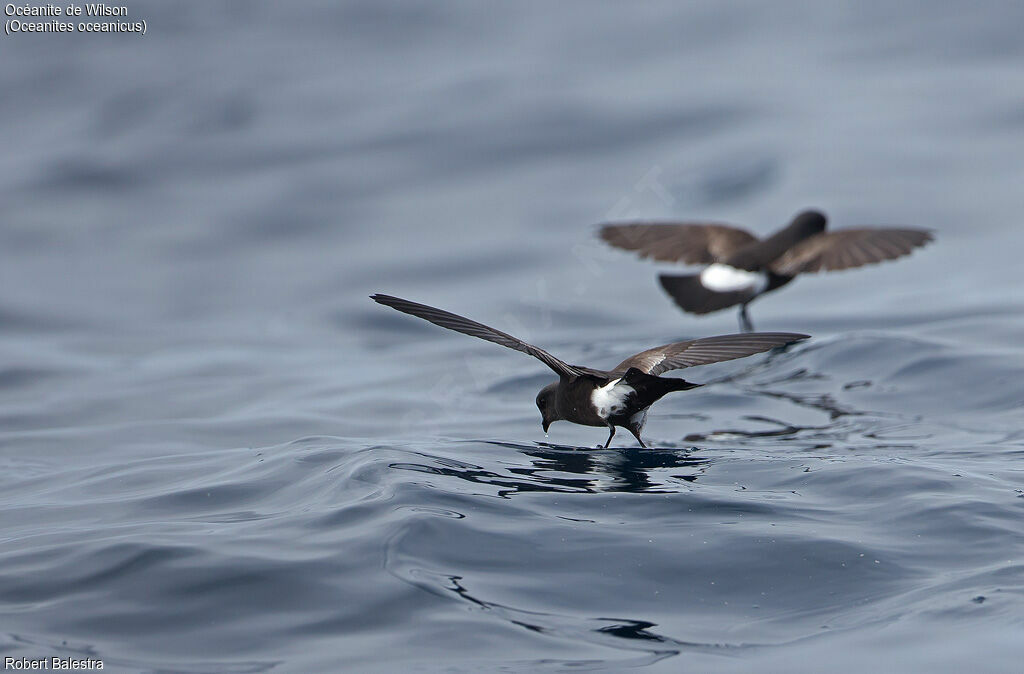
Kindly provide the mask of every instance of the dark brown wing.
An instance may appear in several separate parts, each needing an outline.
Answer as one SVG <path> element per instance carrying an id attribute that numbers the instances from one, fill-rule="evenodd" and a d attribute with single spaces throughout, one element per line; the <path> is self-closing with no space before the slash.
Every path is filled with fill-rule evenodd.
<path id="1" fill-rule="evenodd" d="M 637 251 L 642 258 L 650 258 L 657 261 L 680 262 L 687 264 L 709 264 L 720 260 L 737 250 L 758 240 L 755 236 L 744 230 L 726 224 L 665 223 L 635 222 L 603 225 L 600 230 L 600 237 L 610 245 L 626 250 Z"/>
<path id="2" fill-rule="evenodd" d="M 772 267 L 776 273 L 790 276 L 801 273 L 847 269 L 894 259 L 907 255 L 914 249 L 924 245 L 934 238 L 929 230 L 904 228 L 856 228 L 814 235 L 791 249 L 773 262 Z"/>
<path id="3" fill-rule="evenodd" d="M 512 336 L 485 325 L 443 310 L 388 295 L 376 294 L 369 297 L 379 303 L 405 313 L 418 317 L 445 328 L 492 342 L 530 355 L 540 360 L 561 376 L 578 377 L 586 368 L 579 369 L 564 362 L 541 349 Z"/>
<path id="4" fill-rule="evenodd" d="M 651 375 L 658 375 L 664 372 L 677 369 L 735 359 L 770 350 L 770 349 L 809 338 L 808 335 L 793 333 L 767 332 L 725 335 L 668 344 L 647 350 L 630 357 L 614 368 L 614 372 L 621 372 L 633 367 Z"/>

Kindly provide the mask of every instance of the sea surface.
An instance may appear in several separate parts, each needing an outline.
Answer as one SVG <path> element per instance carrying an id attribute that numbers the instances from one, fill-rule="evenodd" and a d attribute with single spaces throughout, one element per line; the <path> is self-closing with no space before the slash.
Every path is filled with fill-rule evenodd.
<path id="1" fill-rule="evenodd" d="M 0 34 L 0 656 L 100 658 L 108 672 L 248 672 L 1020 672 L 1024 658 L 1024 46 L 1022 2 L 524 2 L 126 2 L 130 20 L 147 20 L 147 34 Z M 658 266 L 600 244 L 594 225 L 608 220 L 676 218 L 732 222 L 766 234 L 807 206 L 824 209 L 835 226 L 901 225 L 933 228 L 937 241 L 900 262 L 800 280 L 750 306 L 757 329 L 808 332 L 814 339 L 776 353 L 686 371 L 706 387 L 665 397 L 650 413 L 643 450 L 624 432 L 604 451 L 605 431 L 557 422 L 545 437 L 533 399 L 552 373 L 525 355 L 441 329 L 369 301 L 379 291 L 447 308 L 535 342 L 568 361 L 605 368 L 653 344 L 737 331 L 733 310 L 699 318 L 678 312 L 656 285 Z"/>

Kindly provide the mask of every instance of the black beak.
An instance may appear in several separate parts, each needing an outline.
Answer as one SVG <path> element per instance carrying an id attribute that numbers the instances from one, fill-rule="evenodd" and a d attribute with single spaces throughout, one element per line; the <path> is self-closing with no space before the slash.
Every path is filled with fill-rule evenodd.
<path id="1" fill-rule="evenodd" d="M 545 419 L 542 422 L 542 427 L 544 432 L 547 433 L 551 422 L 549 420 Z"/>

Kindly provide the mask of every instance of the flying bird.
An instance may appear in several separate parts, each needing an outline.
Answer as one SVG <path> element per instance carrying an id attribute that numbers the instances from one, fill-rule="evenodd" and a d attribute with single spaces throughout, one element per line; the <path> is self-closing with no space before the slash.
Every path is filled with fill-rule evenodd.
<path id="1" fill-rule="evenodd" d="M 764 239 L 731 225 L 714 223 L 669 223 L 639 222 L 603 225 L 600 230 L 601 238 L 614 247 L 638 252 L 641 258 L 706 266 L 699 274 L 679 275 L 660 274 L 661 286 L 685 312 L 704 314 L 738 305 L 741 330 L 749 332 L 753 327 L 747 314 L 747 305 L 758 296 L 786 285 L 799 274 L 849 269 L 902 257 L 934 239 L 930 231 L 916 228 L 855 228 L 826 232 L 826 217 L 818 211 L 808 210 L 797 214 L 789 225 Z"/>
<path id="2" fill-rule="evenodd" d="M 377 302 L 451 330 L 486 340 L 530 355 L 544 363 L 559 376 L 559 380 L 542 388 L 536 398 L 545 434 L 553 421 L 564 420 L 583 425 L 609 428 L 610 433 L 605 448 L 611 444 L 617 426 L 628 429 L 642 446 L 647 448 L 640 436 L 651 405 L 669 392 L 691 389 L 702 385 L 675 378 L 658 376 L 667 371 L 744 357 L 808 338 L 805 334 L 773 332 L 726 335 L 667 344 L 643 351 L 628 358 L 610 370 L 600 370 L 566 363 L 545 351 L 508 334 L 461 316 L 437 308 L 386 295 L 376 294 L 369 297 Z"/>

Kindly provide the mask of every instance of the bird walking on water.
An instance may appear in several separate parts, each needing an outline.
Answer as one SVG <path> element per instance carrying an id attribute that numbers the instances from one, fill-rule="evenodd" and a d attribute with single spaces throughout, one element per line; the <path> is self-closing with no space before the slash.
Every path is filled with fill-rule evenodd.
<path id="1" fill-rule="evenodd" d="M 617 426 L 629 429 L 642 447 L 646 447 L 640 436 L 650 406 L 667 393 L 702 386 L 682 379 L 657 376 L 667 371 L 744 357 L 808 338 L 805 334 L 773 332 L 718 336 L 663 345 L 633 355 L 608 371 L 568 364 L 543 350 L 496 329 L 443 310 L 392 296 L 376 294 L 371 296 L 374 301 L 448 329 L 479 338 L 526 353 L 538 359 L 559 375 L 559 381 L 544 387 L 537 396 L 536 403 L 542 415 L 542 426 L 545 432 L 554 421 L 564 420 L 583 425 L 609 428 L 610 434 L 604 448 L 609 447 Z"/>
<path id="2" fill-rule="evenodd" d="M 612 246 L 638 252 L 640 256 L 658 261 L 709 265 L 698 274 L 680 275 L 660 274 L 661 286 L 685 312 L 704 314 L 738 305 L 741 330 L 749 332 L 753 327 L 747 314 L 747 305 L 758 296 L 786 285 L 799 274 L 848 269 L 901 257 L 934 239 L 930 231 L 916 228 L 855 228 L 826 232 L 826 217 L 818 211 L 808 210 L 798 214 L 788 226 L 764 239 L 731 225 L 712 223 L 671 223 L 639 222 L 603 225 L 600 230 L 600 237 Z"/>

